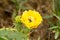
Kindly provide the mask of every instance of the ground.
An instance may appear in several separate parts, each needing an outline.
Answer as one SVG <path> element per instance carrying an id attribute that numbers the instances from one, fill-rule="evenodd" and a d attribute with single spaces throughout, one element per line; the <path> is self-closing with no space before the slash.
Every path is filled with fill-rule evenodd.
<path id="1" fill-rule="evenodd" d="M 0 0 L 0 27 L 5 27 L 3 26 L 7 27 L 11 27 L 13 24 L 12 16 L 14 8 L 15 9 L 16 8 L 14 3 L 12 1 L 8 0 Z M 50 19 L 43 18 L 43 23 L 39 26 L 40 27 L 36 29 L 32 29 L 35 30 L 31 33 L 30 38 L 32 40 L 37 40 L 35 39 L 39 36 L 37 35 L 41 36 L 41 40 L 55 40 L 54 37 L 54 35 L 52 34 L 55 34 L 50 31 L 47 29 L 51 26 L 48 24 L 48 20 L 53 21 L 51 22 L 56 23 L 56 18 L 54 17 L 52 18 L 48 18 Z M 26 6 L 28 9 L 34 9 L 40 12 L 42 16 L 50 15 L 52 12 L 51 11 L 52 7 L 51 0 L 30 0 L 22 5 Z M 36 30 L 37 30 L 37 31 L 36 32 Z"/>

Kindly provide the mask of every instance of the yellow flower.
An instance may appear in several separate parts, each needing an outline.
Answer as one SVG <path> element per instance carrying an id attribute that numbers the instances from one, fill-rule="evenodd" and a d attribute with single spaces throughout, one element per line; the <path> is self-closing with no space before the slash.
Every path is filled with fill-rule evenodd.
<path id="1" fill-rule="evenodd" d="M 20 22 L 21 16 L 16 16 L 15 21 L 16 22 Z"/>
<path id="2" fill-rule="evenodd" d="M 39 14 L 40 13 L 34 10 L 30 10 L 28 11 L 24 11 L 21 17 L 22 24 L 23 22 L 26 26 L 27 27 L 30 29 L 31 28 L 37 28 L 40 23 L 41 25 L 42 20 L 42 16 Z"/>

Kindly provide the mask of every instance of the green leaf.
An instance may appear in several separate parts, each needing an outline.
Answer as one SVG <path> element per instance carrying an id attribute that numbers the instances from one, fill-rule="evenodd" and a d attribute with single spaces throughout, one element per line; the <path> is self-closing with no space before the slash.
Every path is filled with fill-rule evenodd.
<path id="1" fill-rule="evenodd" d="M 22 27 L 22 32 L 25 34 L 29 33 L 30 31 L 31 30 L 26 27 L 24 27 L 23 29 Z"/>
<path id="2" fill-rule="evenodd" d="M 60 17 L 58 16 L 54 13 L 53 14 L 59 21 L 60 19 Z"/>
<path id="3" fill-rule="evenodd" d="M 51 30 L 59 28 L 59 26 L 52 26 L 54 27 L 50 27 L 49 30 Z"/>
<path id="4" fill-rule="evenodd" d="M 20 23 L 14 23 L 15 27 L 15 29 L 18 29 L 16 30 L 21 31 L 22 27 L 22 24 Z"/>
<path id="5" fill-rule="evenodd" d="M 56 40 L 59 36 L 59 34 L 58 30 L 55 34 L 55 38 Z"/>
<path id="6" fill-rule="evenodd" d="M 17 13 L 16 11 L 13 11 L 12 18 L 13 19 L 16 17 Z"/>
<path id="7" fill-rule="evenodd" d="M 51 18 L 55 15 L 49 14 L 51 15 L 46 15 L 42 17 L 44 18 Z"/>
<path id="8" fill-rule="evenodd" d="M 0 37 L 4 36 L 5 37 L 6 37 L 10 40 L 16 39 L 17 40 L 24 40 L 22 39 L 27 38 L 26 35 L 20 32 L 14 30 L 8 29 L 3 28 L 5 29 L 0 29 Z"/>
<path id="9" fill-rule="evenodd" d="M 5 40 L 5 39 L 0 37 L 0 40 Z"/>

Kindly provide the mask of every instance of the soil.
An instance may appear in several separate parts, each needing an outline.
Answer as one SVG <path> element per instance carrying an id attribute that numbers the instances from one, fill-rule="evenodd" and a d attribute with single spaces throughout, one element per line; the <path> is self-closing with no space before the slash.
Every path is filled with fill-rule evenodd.
<path id="1" fill-rule="evenodd" d="M 0 27 L 6 26 L 4 27 L 12 26 L 12 18 L 11 20 L 13 10 L 14 8 L 14 4 L 11 4 L 13 3 L 9 0 L 0 0 Z"/>

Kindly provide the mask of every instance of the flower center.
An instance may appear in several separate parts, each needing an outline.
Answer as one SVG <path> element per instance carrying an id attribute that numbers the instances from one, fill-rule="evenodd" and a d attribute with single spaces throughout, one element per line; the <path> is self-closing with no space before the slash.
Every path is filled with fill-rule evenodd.
<path id="1" fill-rule="evenodd" d="M 33 20 L 29 19 L 28 18 L 29 22 L 33 22 L 31 21 Z"/>
<path id="2" fill-rule="evenodd" d="M 30 16 L 29 15 L 29 19 L 28 17 L 29 22 L 32 22 L 34 18 Z"/>

